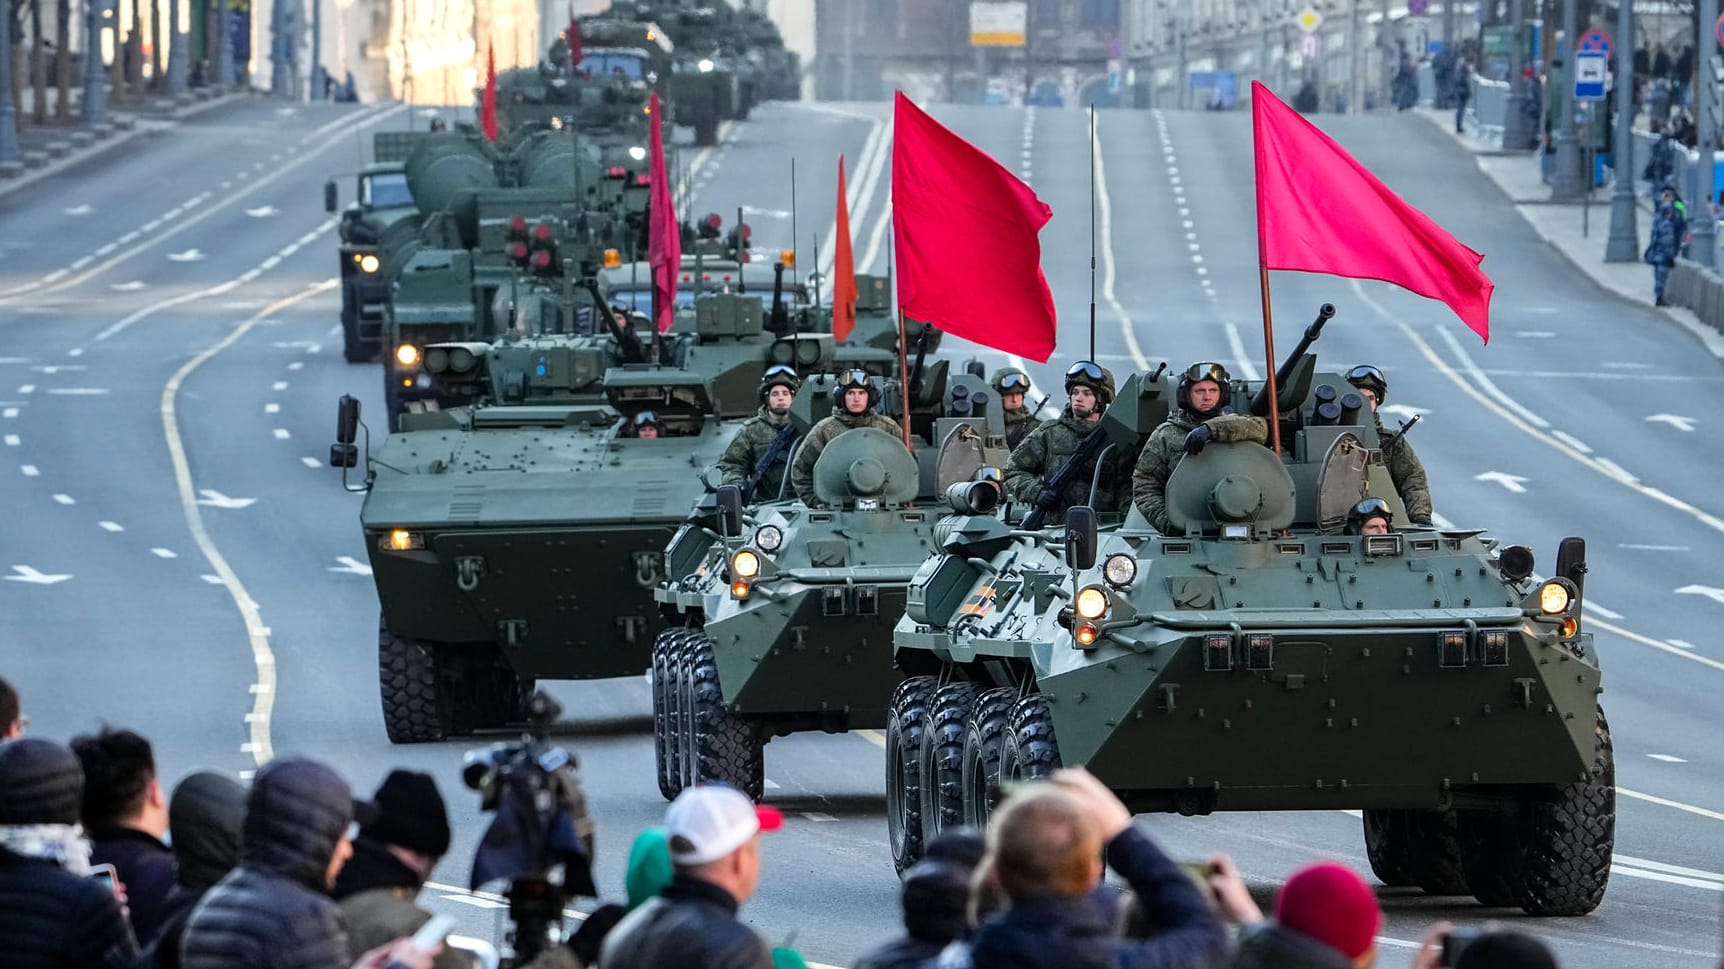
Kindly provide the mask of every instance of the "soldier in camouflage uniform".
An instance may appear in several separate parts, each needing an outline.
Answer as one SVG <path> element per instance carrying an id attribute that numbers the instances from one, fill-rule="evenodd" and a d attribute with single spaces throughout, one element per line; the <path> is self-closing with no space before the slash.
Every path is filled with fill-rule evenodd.
<path id="1" fill-rule="evenodd" d="M 893 435 L 902 433 L 899 424 L 874 410 L 880 399 L 879 383 L 865 371 L 853 368 L 840 375 L 834 391 L 836 399 L 834 413 L 813 426 L 798 451 L 795 463 L 791 470 L 791 481 L 797 497 L 811 506 L 818 505 L 813 486 L 814 466 L 821 452 L 830 441 L 846 431 L 858 428 L 871 427 Z"/>
<path id="2" fill-rule="evenodd" d="M 1266 443 L 1268 428 L 1265 419 L 1229 413 L 1226 409 L 1231 399 L 1231 377 L 1219 363 L 1206 362 L 1193 365 L 1182 375 L 1176 389 L 1176 407 L 1149 438 L 1139 456 L 1132 475 L 1133 502 L 1154 528 L 1166 534 L 1173 529 L 1163 501 L 1167 482 L 1185 453 L 1198 454 L 1209 441 L 1226 443 L 1243 442 Z"/>
<path id="3" fill-rule="evenodd" d="M 1049 481 L 1066 463 L 1093 430 L 1115 395 L 1113 374 L 1091 361 L 1079 361 L 1066 372 L 1065 385 L 1069 400 L 1059 419 L 1039 424 L 1013 451 L 1005 475 L 1006 492 L 1014 501 L 1028 506 L 1038 501 Z M 1097 483 L 1094 461 L 1068 480 L 1063 492 L 1053 498 L 1044 522 L 1060 521 L 1066 508 L 1090 504 L 1092 481 L 1096 486 L 1093 506 L 1098 513 L 1116 513 L 1126 510 L 1129 456 L 1121 457 L 1116 450 L 1104 456 L 1104 465 Z"/>
<path id="4" fill-rule="evenodd" d="M 1428 527 L 1432 524 L 1433 504 L 1425 472 L 1420 461 L 1403 434 L 1389 435 L 1376 411 L 1386 399 L 1387 384 L 1382 372 L 1374 366 L 1360 365 L 1346 373 L 1346 379 L 1369 400 L 1379 439 L 1383 442 L 1384 461 L 1410 521 L 1415 524 Z"/>
<path id="5" fill-rule="evenodd" d="M 995 371 L 989 383 L 999 397 L 1006 426 L 1007 447 L 1015 449 L 1027 435 L 1042 423 L 1024 404 L 1025 396 L 1031 385 L 1028 375 L 1020 369 L 1008 368 Z"/>
<path id="6" fill-rule="evenodd" d="M 744 487 L 744 502 L 776 500 L 779 496 L 796 434 L 788 413 L 801 380 L 790 366 L 778 365 L 766 370 L 759 388 L 760 408 L 756 415 L 744 424 L 717 464 L 723 483 Z M 782 433 L 787 438 L 774 455 L 769 467 L 758 467 Z"/>

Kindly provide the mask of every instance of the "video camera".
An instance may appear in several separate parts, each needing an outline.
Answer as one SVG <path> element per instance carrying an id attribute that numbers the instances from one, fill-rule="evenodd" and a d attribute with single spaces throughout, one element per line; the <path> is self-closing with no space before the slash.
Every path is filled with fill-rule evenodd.
<path id="1" fill-rule="evenodd" d="M 504 878 L 510 882 L 505 893 L 512 927 L 507 934 L 504 967 L 525 965 L 545 949 L 564 942 L 563 911 L 572 898 L 596 896 L 591 869 L 593 846 L 592 827 L 576 774 L 577 762 L 572 753 L 545 740 L 562 709 L 547 693 L 536 692 L 528 703 L 528 731 L 519 742 L 494 744 L 468 751 L 463 758 L 463 783 L 480 794 L 482 811 L 495 812 L 475 855 L 470 889 Z"/>

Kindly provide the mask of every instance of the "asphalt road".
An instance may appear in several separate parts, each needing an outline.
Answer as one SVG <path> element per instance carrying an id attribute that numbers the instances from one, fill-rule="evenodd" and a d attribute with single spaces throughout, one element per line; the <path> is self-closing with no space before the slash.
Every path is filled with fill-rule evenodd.
<path id="1" fill-rule="evenodd" d="M 0 500 L 9 511 L 0 542 L 0 670 L 21 687 L 34 732 L 59 739 L 108 721 L 149 733 L 169 778 L 202 766 L 247 773 L 268 756 L 303 752 L 332 761 L 364 792 L 396 765 L 436 772 L 457 825 L 455 844 L 429 897 L 473 934 L 495 936 L 495 902 L 457 891 L 484 820 L 457 778 L 463 742 L 395 748 L 384 739 L 375 689 L 375 604 L 356 521 L 359 500 L 325 464 L 336 396 L 354 392 L 377 414 L 376 367 L 344 365 L 338 354 L 332 225 L 320 206 L 323 179 L 353 171 L 372 130 L 407 127 L 403 109 L 254 102 L 221 109 L 0 201 Z M 1378 363 L 1391 377 L 1390 402 L 1427 415 L 1413 435 L 1444 517 L 1533 547 L 1547 566 L 1565 534 L 1589 539 L 1588 619 L 1606 663 L 1606 697 L 1619 759 L 1618 865 L 1603 907 L 1586 919 L 1542 920 L 1385 890 L 1384 966 L 1406 965 L 1410 944 L 1431 920 L 1497 918 L 1552 939 L 1566 966 L 1713 966 L 1724 873 L 1724 735 L 1715 713 L 1724 653 L 1708 633 L 1724 610 L 1716 490 L 1724 459 L 1707 441 L 1724 408 L 1724 372 L 1699 342 L 1662 315 L 1608 296 L 1543 245 L 1463 153 L 1423 120 L 1324 118 L 1328 129 L 1395 188 L 1479 250 L 1499 288 L 1488 348 L 1439 305 L 1372 283 L 1279 273 L 1273 283 L 1283 350 L 1323 300 L 1341 309 L 1318 348 L 1325 361 Z M 1115 370 L 1216 358 L 1248 377 L 1262 372 L 1247 116 L 1105 112 L 1098 121 L 1096 356 Z M 777 739 L 767 749 L 768 796 L 790 819 L 767 846 L 767 878 L 744 914 L 774 941 L 839 966 L 894 929 L 896 884 L 885 843 L 880 738 L 865 734 Z M 692 160 L 690 212 L 745 210 L 758 250 L 796 245 L 800 273 L 830 264 L 836 155 L 846 154 L 858 269 L 887 270 L 889 115 L 885 105 L 771 105 Z M 1090 236 L 1089 119 L 1076 111 L 936 108 L 935 114 L 1031 182 L 1057 214 L 1043 234 L 1044 262 L 1061 318 L 1060 355 L 1028 369 L 1056 398 L 1063 365 L 1089 351 Z M 600 883 L 618 891 L 627 838 L 663 816 L 652 774 L 646 683 L 558 684 L 600 835 Z M 1141 819 L 1179 857 L 1227 851 L 1265 895 L 1298 865 L 1326 856 L 1365 867 L 1358 819 L 1336 812 Z"/>

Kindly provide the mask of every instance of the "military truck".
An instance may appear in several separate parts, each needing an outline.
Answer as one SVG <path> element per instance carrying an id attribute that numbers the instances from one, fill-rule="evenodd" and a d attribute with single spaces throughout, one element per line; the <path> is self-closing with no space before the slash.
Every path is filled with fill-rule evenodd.
<path id="1" fill-rule="evenodd" d="M 1018 532 L 997 516 L 959 515 L 940 524 L 939 553 L 917 570 L 894 638 L 899 666 L 912 675 L 894 694 L 886 732 L 891 841 L 900 867 L 947 825 L 987 820 L 1003 783 L 1042 776 L 1062 765 L 1085 765 L 1137 811 L 1361 810 L 1372 869 L 1385 881 L 1550 915 L 1583 915 L 1600 903 L 1608 877 L 1614 834 L 1613 754 L 1602 707 L 1599 657 L 1583 624 L 1584 542 L 1563 540 L 1551 579 L 1538 579 L 1529 548 L 1502 545 L 1479 530 L 1412 527 L 1388 477 L 1372 412 L 1339 374 L 1321 371 L 1305 340 L 1278 373 L 1281 455 L 1254 443 L 1212 444 L 1180 462 L 1165 488 L 1172 532 L 1158 534 L 1135 509 L 1116 529 L 1100 530 L 1086 508 L 1067 512 L 1065 531 Z M 1347 513 L 1367 495 L 1387 500 L 1396 520 L 1389 534 L 1347 534 Z M 1254 382 L 1237 382 L 1232 395 L 1267 415 L 1268 394 Z M 1121 400 L 1142 397 L 1142 377 L 1122 386 Z"/>
<path id="2" fill-rule="evenodd" d="M 395 256 L 419 231 L 421 213 L 412 196 L 403 163 L 425 134 L 414 132 L 380 132 L 373 136 L 373 162 L 356 173 L 354 200 L 340 213 L 338 257 L 342 299 L 341 320 L 344 359 L 353 364 L 377 359 L 384 345 L 384 307 L 388 300 Z M 325 210 L 334 214 L 339 204 L 339 190 L 334 179 L 324 185 Z"/>

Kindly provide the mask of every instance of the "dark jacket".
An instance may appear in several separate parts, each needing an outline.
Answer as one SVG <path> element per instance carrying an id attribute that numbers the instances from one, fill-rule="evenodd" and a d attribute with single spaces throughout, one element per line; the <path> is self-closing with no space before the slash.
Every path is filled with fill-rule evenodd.
<path id="1" fill-rule="evenodd" d="M 362 837 L 353 844 L 354 853 L 339 874 L 332 893 L 341 908 L 349 935 L 350 948 L 355 956 L 414 933 L 432 916 L 414 902 L 422 884 L 419 876 L 384 846 L 368 838 Z M 447 948 L 433 962 L 434 969 L 466 969 L 472 961 L 459 950 Z"/>
<path id="2" fill-rule="evenodd" d="M 1153 935 L 1143 939 L 1118 937 L 1117 914 L 1088 895 L 1078 897 L 1046 895 L 1014 900 L 1010 907 L 983 923 L 968 947 L 953 945 L 939 959 L 940 969 L 1194 969 L 1218 969 L 1226 964 L 1228 941 L 1220 920 L 1188 875 L 1143 834 L 1130 827 L 1107 844 L 1108 865 L 1125 879 L 1138 897 L 1141 908 L 1157 927 Z"/>
<path id="3" fill-rule="evenodd" d="M 1339 951 L 1305 934 L 1268 920 L 1247 928 L 1241 935 L 1231 965 L 1231 969 L 1352 969 L 1352 963 Z"/>
<path id="4" fill-rule="evenodd" d="M 170 898 L 177 884 L 177 866 L 173 852 L 160 840 L 145 832 L 129 828 L 101 829 L 92 833 L 92 864 L 112 864 L 126 892 L 131 926 L 135 937 L 142 944 L 146 944 L 157 935 L 170 908 Z"/>
<path id="5" fill-rule="evenodd" d="M 178 884 L 169 898 L 158 935 L 146 948 L 139 969 L 180 969 L 183 932 L 193 910 L 206 892 L 238 864 L 245 810 L 246 789 L 230 777 L 213 771 L 199 771 L 182 780 L 175 788 L 170 803 L 170 826 L 178 872 Z"/>
<path id="6" fill-rule="evenodd" d="M 600 960 L 603 969 L 658 969 L 672 965 L 682 969 L 772 969 L 773 958 L 763 939 L 736 919 L 739 904 L 726 891 L 710 883 L 679 873 L 659 896 L 631 912 L 605 939 Z"/>
<path id="7" fill-rule="evenodd" d="M 904 936 L 888 942 L 871 950 L 856 960 L 850 969 L 922 969 L 931 965 L 933 961 L 949 943 L 935 942 Z"/>
<path id="8" fill-rule="evenodd" d="M 53 862 L 25 857 L 0 849 L 0 963 L 8 969 L 122 969 L 136 957 L 136 946 L 114 894 L 97 881 L 67 871 Z"/>
<path id="9" fill-rule="evenodd" d="M 248 800 L 241 864 L 208 892 L 192 914 L 183 939 L 184 969 L 345 969 L 351 961 L 344 923 L 335 902 L 325 893 L 325 874 L 337 844 L 351 820 L 352 804 L 349 787 L 332 770 L 309 760 L 292 758 L 272 761 L 256 774 Z"/>

